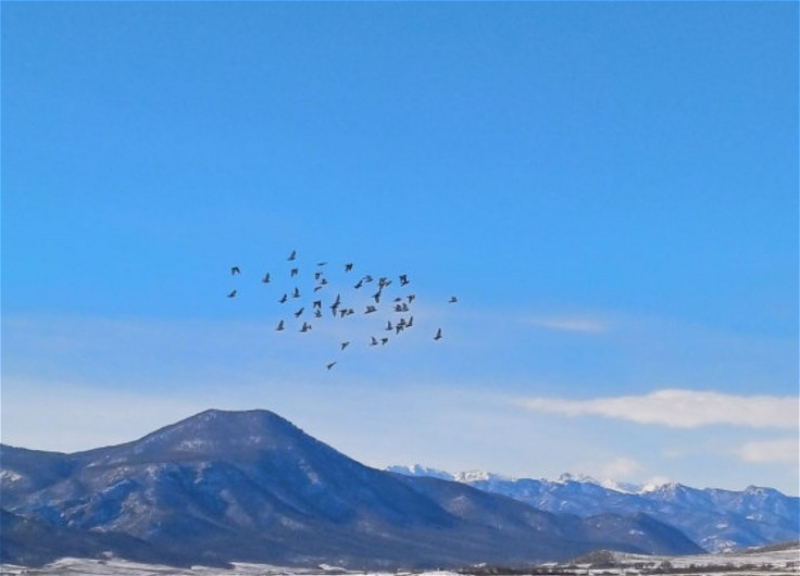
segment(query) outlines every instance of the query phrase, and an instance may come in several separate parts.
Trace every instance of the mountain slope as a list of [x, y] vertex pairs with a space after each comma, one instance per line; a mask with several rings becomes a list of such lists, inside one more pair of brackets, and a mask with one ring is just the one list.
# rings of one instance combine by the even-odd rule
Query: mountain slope
[[708, 551], [716, 552], [736, 548], [765, 545], [800, 538], [800, 498], [789, 497], [773, 489], [750, 487], [741, 492], [716, 489], [696, 489], [674, 483], [644, 489], [625, 491], [608, 488], [587, 477], [564, 475], [557, 480], [515, 479], [484, 472], [450, 474], [442, 471], [420, 466], [392, 466], [388, 470], [407, 475], [452, 479], [491, 493], [504, 495], [545, 511], [590, 516], [606, 514], [632, 515], [645, 514], [676, 527]]
[[[648, 528], [635, 518], [612, 517], [619, 529], [611, 536], [591, 530], [591, 519], [557, 516], [508, 498], [489, 494], [459, 483], [405, 477], [366, 467], [313, 438], [279, 416], [267, 411], [226, 412], [211, 410], [161, 429], [134, 442], [67, 455], [0, 447], [3, 474], [0, 486], [4, 505], [13, 514], [56, 530], [131, 539], [149, 544], [136, 552], [163, 562], [163, 557], [189, 557], [196, 563], [216, 564], [236, 560], [292, 565], [334, 564], [369, 567], [461, 565], [476, 562], [526, 562], [564, 558], [601, 547], [638, 552], [690, 553], [699, 550], [687, 537], [666, 530], [658, 523]], [[126, 558], [131, 552], [125, 545], [110, 550]], [[12, 534], [3, 526], [1, 535], [5, 541]]]

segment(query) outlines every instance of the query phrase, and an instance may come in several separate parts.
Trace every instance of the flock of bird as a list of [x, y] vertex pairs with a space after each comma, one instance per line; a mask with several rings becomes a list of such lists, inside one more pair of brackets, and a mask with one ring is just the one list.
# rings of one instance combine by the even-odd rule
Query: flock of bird
[[[275, 284], [280, 278], [287, 279], [293, 286], [285, 292], [281, 291], [277, 303], [286, 309], [286, 318], [281, 318], [275, 327], [275, 331], [282, 332], [291, 328], [291, 315], [299, 332], [306, 333], [312, 330], [315, 322], [327, 316], [340, 319], [356, 314], [369, 315], [388, 310], [391, 314], [382, 325], [379, 335], [371, 335], [364, 345], [371, 347], [385, 346], [390, 340], [415, 326], [411, 307], [417, 296], [408, 290], [391, 297], [389, 286], [404, 288], [411, 283], [406, 273], [391, 277], [385, 276], [375, 278], [368, 274], [356, 276], [352, 261], [342, 264], [344, 273], [357, 279], [351, 289], [368, 295], [357, 311], [354, 304], [345, 304], [341, 292], [336, 292], [335, 296], [325, 299], [325, 295], [334, 293], [326, 272], [329, 268], [326, 261], [317, 262], [313, 272], [313, 284], [310, 297], [305, 299], [298, 284], [302, 284], [297, 251], [293, 249], [288, 257], [288, 274], [274, 276], [268, 271], [260, 278], [263, 285]], [[339, 352], [343, 352], [352, 343], [349, 339], [339, 343]], [[431, 338], [435, 341], [442, 340], [442, 330], [439, 326]], [[239, 276], [241, 272], [239, 266], [231, 266], [230, 271], [231, 276]], [[226, 295], [230, 299], [238, 297], [239, 291], [235, 288]], [[325, 364], [329, 371], [338, 363], [335, 359]], [[457, 297], [451, 296], [447, 302], [453, 304], [458, 302]]]

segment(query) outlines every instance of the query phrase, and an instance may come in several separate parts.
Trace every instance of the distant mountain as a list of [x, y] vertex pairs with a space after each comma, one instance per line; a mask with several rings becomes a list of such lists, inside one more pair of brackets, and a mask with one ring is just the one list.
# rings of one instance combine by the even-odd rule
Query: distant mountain
[[172, 564], [222, 564], [236, 560], [294, 566], [326, 564], [373, 568], [455, 566], [480, 562], [524, 563], [563, 559], [601, 548], [646, 553], [679, 554], [696, 552], [700, 549], [681, 532], [645, 515], [604, 515], [591, 518], [545, 512], [518, 501], [455, 482], [426, 477], [414, 478], [366, 467], [313, 438], [279, 416], [267, 411], [225, 412], [212, 409], [129, 443], [67, 455], [0, 446], [0, 496], [3, 508], [0, 541], [4, 561], [33, 565], [60, 556], [116, 557]]
[[680, 530], [708, 551], [717, 552], [746, 547], [761, 546], [800, 538], [800, 498], [787, 496], [773, 489], [749, 487], [743, 491], [732, 491], [719, 489], [697, 489], [674, 483], [657, 486], [605, 486], [587, 476], [564, 474], [556, 480], [517, 479], [485, 472], [451, 473], [415, 465], [388, 467], [389, 471], [414, 476], [428, 476], [460, 482], [491, 493], [503, 495], [531, 505], [538, 509], [555, 513], [569, 513], [584, 517], [610, 513], [623, 515], [646, 514]]

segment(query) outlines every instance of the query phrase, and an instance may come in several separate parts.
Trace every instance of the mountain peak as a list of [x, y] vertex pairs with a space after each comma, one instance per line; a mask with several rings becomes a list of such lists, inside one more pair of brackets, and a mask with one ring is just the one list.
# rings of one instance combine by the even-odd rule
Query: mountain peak
[[386, 471], [399, 474], [406, 476], [418, 476], [431, 477], [446, 480], [453, 480], [453, 474], [442, 470], [429, 467], [418, 464], [414, 464], [410, 465], [393, 465], [386, 467]]
[[84, 454], [103, 464], [118, 463], [125, 461], [152, 461], [231, 458], [253, 458], [264, 452], [295, 447], [302, 444], [315, 444], [319, 443], [287, 420], [268, 410], [231, 411], [210, 409], [155, 431], [135, 441], [120, 445], [90, 451]]
[[597, 480], [590, 476], [578, 473], [579, 474], [572, 473], [563, 473], [553, 482], [565, 484], [571, 482], [579, 483], [584, 484], [592, 484], [601, 485]]

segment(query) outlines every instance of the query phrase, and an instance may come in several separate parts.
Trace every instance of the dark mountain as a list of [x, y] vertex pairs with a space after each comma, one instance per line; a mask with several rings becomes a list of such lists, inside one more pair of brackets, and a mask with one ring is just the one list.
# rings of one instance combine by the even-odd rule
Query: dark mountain
[[558, 513], [570, 513], [585, 517], [606, 514], [630, 515], [645, 514], [675, 527], [709, 551], [715, 552], [800, 539], [800, 498], [787, 496], [774, 489], [749, 487], [742, 491], [693, 488], [676, 483], [644, 487], [629, 487], [625, 490], [606, 487], [587, 477], [564, 475], [557, 480], [515, 479], [484, 472], [451, 474], [438, 470], [417, 466], [406, 467], [395, 466], [388, 469], [402, 474], [455, 480], [491, 493], [504, 495], [528, 504], [538, 509]]
[[463, 484], [426, 478], [410, 478], [366, 467], [312, 438], [281, 417], [266, 411], [228, 412], [210, 410], [126, 444], [72, 454], [57, 454], [0, 446], [0, 493], [5, 513], [0, 531], [5, 560], [31, 563], [57, 555], [111, 555], [151, 562], [219, 564], [235, 560], [290, 565], [315, 565], [321, 563], [365, 567], [425, 567], [487, 562], [520, 563], [567, 558], [599, 548], [651, 553], [689, 554], [700, 549], [684, 535], [651, 518], [608, 515], [601, 518], [553, 515], [507, 497], [489, 494]]

